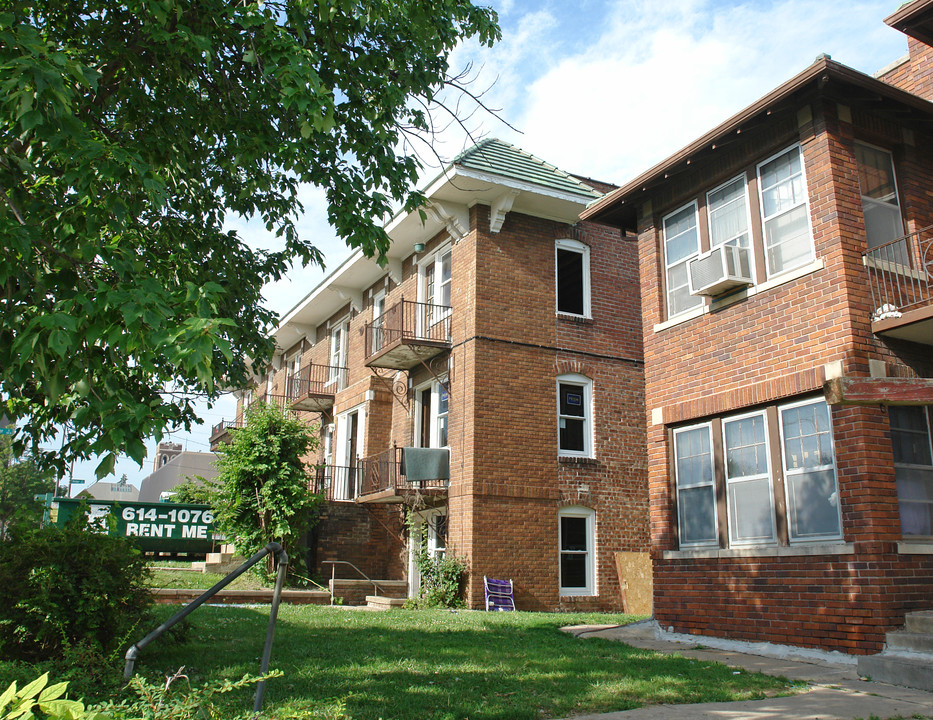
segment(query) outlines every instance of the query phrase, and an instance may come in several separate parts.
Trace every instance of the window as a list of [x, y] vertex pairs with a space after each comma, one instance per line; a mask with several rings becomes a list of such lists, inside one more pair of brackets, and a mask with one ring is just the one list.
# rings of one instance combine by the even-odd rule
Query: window
[[874, 248], [904, 236], [904, 227], [898, 200], [894, 171], [893, 158], [890, 152], [856, 142], [855, 149], [868, 249]]
[[728, 244], [746, 248], [750, 247], [749, 218], [745, 177], [741, 176], [707, 193], [707, 210], [711, 247]]
[[338, 323], [331, 328], [330, 357], [330, 367], [328, 385], [335, 384], [338, 391], [343, 389], [346, 381], [346, 374], [349, 320], [345, 320]]
[[382, 349], [384, 343], [385, 305], [386, 294], [385, 291], [381, 291], [373, 296], [372, 344], [371, 352], [374, 353]]
[[831, 433], [829, 409], [825, 402], [817, 401], [780, 408], [782, 437], [782, 452], [784, 464], [789, 538], [791, 542], [824, 538], [837, 538], [841, 536], [841, 522], [836, 482], [834, 450]]
[[419, 315], [419, 321], [422, 333], [427, 337], [442, 339], [449, 339], [449, 323], [443, 322], [450, 316], [452, 271], [451, 269], [452, 255], [450, 247], [439, 251], [425, 261], [419, 264], [419, 297], [423, 310]]
[[445, 377], [442, 382], [435, 381], [416, 390], [416, 396], [418, 407], [416, 418], [415, 438], [419, 447], [446, 447], [448, 443], [448, 432], [449, 394], [445, 385], [447, 381]]
[[[841, 539], [841, 522], [829, 408], [821, 398], [773, 407], [674, 430], [672, 436], [679, 537], [681, 547], [719, 546], [721, 536], [726, 538], [730, 547], [836, 540]], [[783, 492], [787, 516], [779, 518], [775, 495]], [[779, 458], [784, 481], [771, 465], [771, 458]], [[725, 509], [725, 518], [720, 517], [719, 503]], [[721, 445], [713, 440], [721, 437]]]
[[715, 488], [713, 470], [711, 428], [709, 424], [674, 431], [675, 465], [680, 546], [714, 545], [718, 543]]
[[564, 375], [557, 378], [559, 435], [558, 446], [560, 456], [592, 457], [592, 381], [581, 375]]
[[701, 297], [691, 295], [688, 282], [688, 261], [699, 254], [699, 240], [697, 214], [697, 203], [693, 203], [663, 218], [663, 225], [666, 271], [666, 283], [668, 307], [668, 315], [672, 317], [703, 304]]
[[799, 146], [795, 146], [758, 165], [758, 175], [767, 273], [769, 277], [800, 267], [813, 259], [813, 246], [810, 228], [809, 213], [802, 155]]
[[286, 381], [287, 395], [293, 398], [299, 395], [301, 391], [300, 382], [300, 372], [302, 355], [299, 350], [287, 363], [286, 368]]
[[933, 447], [931, 441], [930, 409], [926, 407], [907, 407], [889, 406], [889, 413], [902, 532], [902, 536], [924, 537], [933, 538]]
[[723, 421], [725, 465], [724, 465], [729, 517], [729, 535], [731, 545], [771, 543], [775, 541], [775, 529], [768, 457], [766, 421], [765, 414], [761, 412], [750, 415]]
[[556, 241], [556, 292], [557, 312], [584, 317], [591, 317], [590, 297], [589, 247], [580, 242], [565, 239]]
[[559, 558], [560, 594], [566, 596], [593, 595], [595, 588], [594, 536], [595, 512], [591, 509], [580, 507], [570, 507], [559, 510]]

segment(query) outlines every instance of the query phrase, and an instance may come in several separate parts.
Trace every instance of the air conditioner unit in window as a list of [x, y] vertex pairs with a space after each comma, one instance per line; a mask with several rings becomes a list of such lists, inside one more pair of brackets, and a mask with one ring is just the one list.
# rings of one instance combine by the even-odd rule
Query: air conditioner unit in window
[[751, 272], [749, 252], [748, 248], [731, 245], [721, 245], [688, 262], [689, 288], [692, 295], [716, 296], [735, 288], [749, 285], [753, 283]]

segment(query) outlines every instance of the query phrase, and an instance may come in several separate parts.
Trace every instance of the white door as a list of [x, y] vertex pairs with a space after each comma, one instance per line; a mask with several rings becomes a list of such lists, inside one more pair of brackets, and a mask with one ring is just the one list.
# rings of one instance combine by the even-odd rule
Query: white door
[[364, 446], [365, 406], [361, 405], [339, 415], [336, 424], [335, 454], [333, 479], [335, 500], [351, 500], [359, 494], [358, 460]]

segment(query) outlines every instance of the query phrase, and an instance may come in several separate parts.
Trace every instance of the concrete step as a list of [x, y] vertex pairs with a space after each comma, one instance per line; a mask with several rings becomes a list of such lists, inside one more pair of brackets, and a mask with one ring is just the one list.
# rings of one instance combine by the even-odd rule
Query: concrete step
[[858, 672], [860, 676], [869, 678], [873, 681], [881, 682], [929, 691], [933, 691], [933, 655], [898, 655], [887, 652], [880, 654], [860, 657], [858, 661]]
[[366, 606], [372, 608], [382, 610], [388, 610], [394, 608], [399, 608], [404, 607], [405, 598], [394, 598], [390, 597], [369, 595], [370, 596], [366, 596]]
[[377, 591], [372, 581], [361, 579], [344, 579], [338, 578], [328, 581], [329, 588], [336, 598], [341, 598], [345, 605], [361, 606], [366, 604], [367, 595], [377, 592], [382, 596], [405, 599], [408, 592], [408, 583], [404, 580], [378, 580], [373, 581], [379, 586]]
[[905, 629], [909, 632], [933, 635], [933, 610], [909, 612], [905, 618]]
[[886, 649], [895, 652], [904, 652], [930, 654], [933, 660], [933, 634], [929, 634], [916, 632], [898, 631], [886, 633]]

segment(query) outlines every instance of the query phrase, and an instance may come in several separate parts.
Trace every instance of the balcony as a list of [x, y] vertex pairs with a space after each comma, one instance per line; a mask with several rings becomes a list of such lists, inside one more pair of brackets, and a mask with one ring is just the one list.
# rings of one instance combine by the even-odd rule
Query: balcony
[[309, 363], [300, 369], [298, 375], [290, 379], [288, 385], [288, 393], [289, 407], [293, 410], [316, 412], [328, 412], [333, 408], [335, 394], [346, 387], [347, 379], [347, 368]]
[[[240, 413], [233, 419], [223, 419], [218, 423], [213, 425], [209, 439], [211, 451], [214, 451], [219, 444], [224, 443], [230, 443], [232, 436], [230, 431], [236, 429], [244, 427], [246, 423], [246, 417], [245, 413]], [[271, 405], [274, 405], [286, 411], [294, 417], [299, 417], [293, 410], [289, 409], [288, 402], [288, 397], [281, 395], [269, 395], [264, 398], [253, 402], [265, 402]]]
[[863, 263], [868, 271], [873, 311], [871, 319], [872, 332], [884, 336], [933, 346], [933, 225], [916, 232], [871, 249], [863, 255]]
[[408, 370], [450, 349], [451, 341], [451, 307], [403, 300], [387, 309], [380, 317], [365, 326], [365, 363], [368, 367]]
[[222, 420], [218, 423], [212, 426], [209, 441], [211, 452], [221, 443], [229, 443], [231, 438], [230, 430], [233, 429], [243, 427], [245, 421], [242, 415], [232, 420]]
[[359, 495], [360, 480], [362, 473], [360, 466], [348, 466], [320, 465], [315, 468], [315, 474], [311, 488], [313, 492], [322, 494], [327, 501], [354, 501]]
[[357, 502], [381, 504], [402, 503], [417, 495], [423, 498], [446, 498], [449, 481], [449, 450], [445, 448], [391, 448], [383, 452], [366, 458], [360, 461], [361, 476], [360, 495]]

